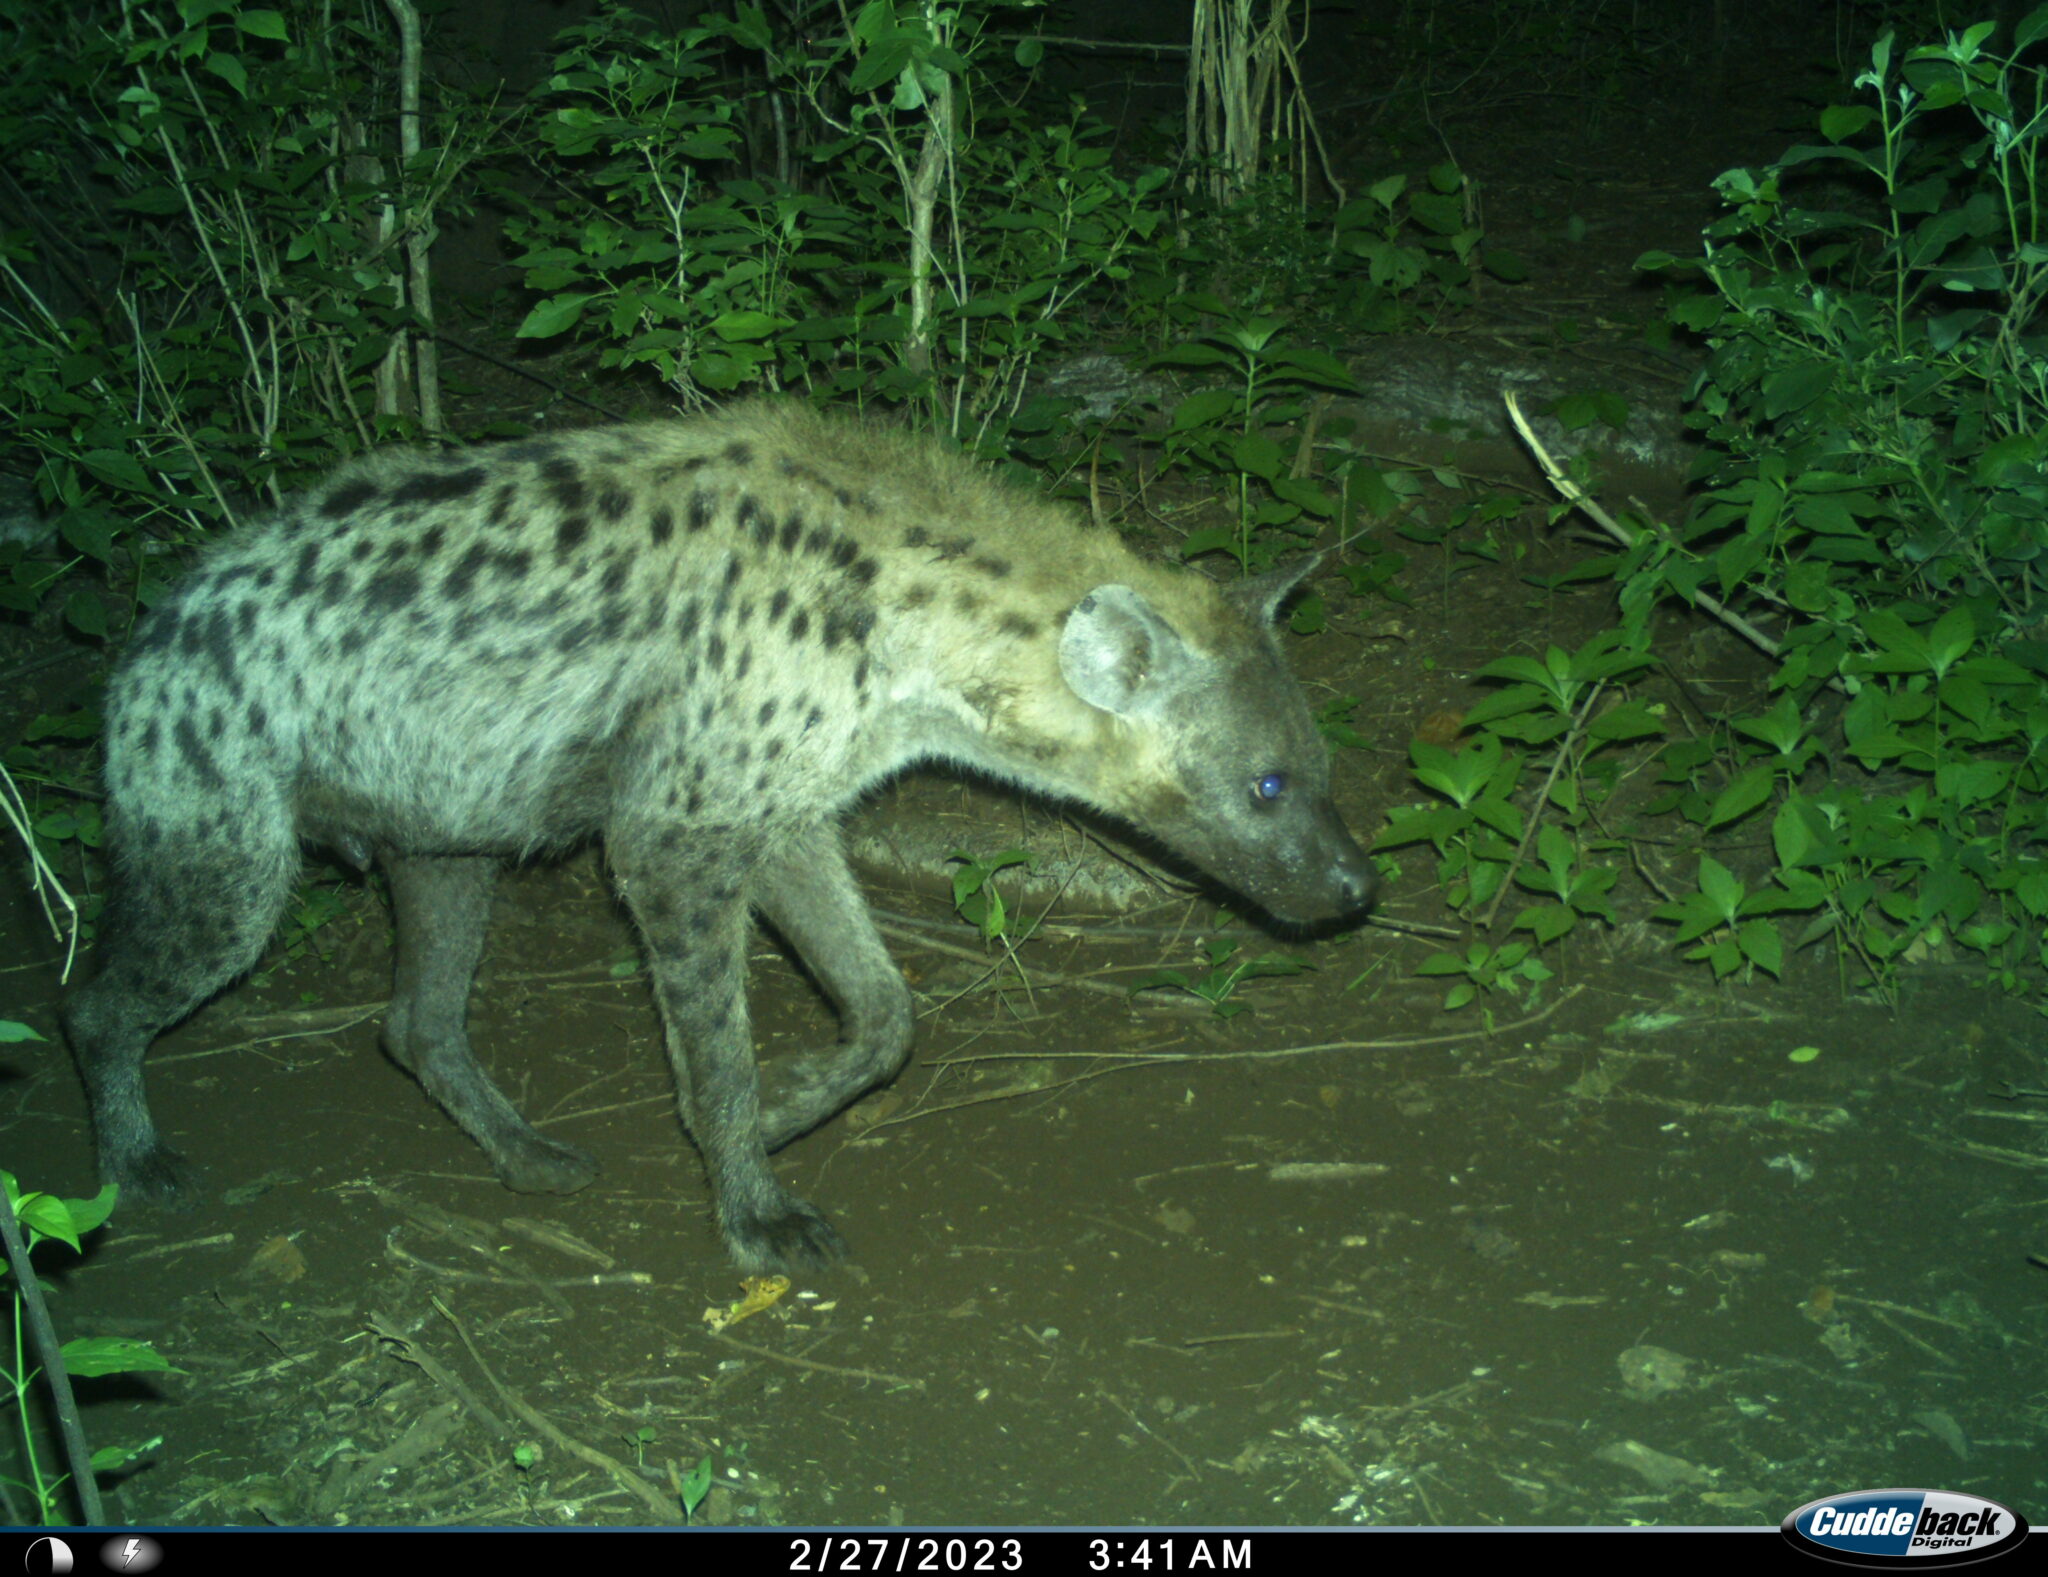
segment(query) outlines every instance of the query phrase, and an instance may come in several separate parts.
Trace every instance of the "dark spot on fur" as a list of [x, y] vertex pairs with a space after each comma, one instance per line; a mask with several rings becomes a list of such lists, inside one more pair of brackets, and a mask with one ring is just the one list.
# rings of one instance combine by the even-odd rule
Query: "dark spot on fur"
[[571, 513], [565, 515], [557, 524], [555, 534], [555, 550], [558, 558], [567, 558], [587, 539], [591, 526], [587, 517], [579, 513]]
[[558, 458], [549, 461], [540, 468], [551, 496], [565, 514], [579, 514], [588, 504], [588, 487], [575, 465], [566, 459]]
[[179, 718], [173, 725], [173, 738], [181, 757], [192, 772], [206, 788], [217, 792], [225, 788], [225, 781], [189, 716]]
[[979, 615], [984, 605], [984, 600], [980, 595], [965, 589], [955, 590], [953, 600], [956, 610], [962, 614], [971, 617]]
[[415, 475], [394, 488], [390, 495], [394, 505], [447, 503], [467, 497], [482, 487], [486, 479], [486, 473], [482, 467], [473, 466], [450, 472], [428, 472]]
[[789, 630], [791, 639], [801, 641], [807, 636], [810, 625], [809, 615], [806, 610], [800, 608], [791, 616]]
[[850, 609], [835, 605], [827, 610], [822, 622], [820, 634], [821, 641], [828, 650], [834, 649], [843, 641], [859, 644], [865, 640], [872, 629], [875, 616], [871, 607], [861, 603]]
[[688, 532], [701, 533], [709, 524], [712, 512], [712, 502], [710, 496], [700, 490], [692, 492], [687, 504], [685, 521]]
[[754, 458], [751, 446], [743, 441], [733, 441], [724, 452], [724, 458], [735, 467], [747, 467], [752, 465]]
[[935, 593], [931, 585], [917, 584], [905, 589], [900, 597], [900, 606], [908, 610], [914, 610], [926, 606], [933, 600]]
[[444, 598], [452, 602], [465, 601], [472, 591], [476, 577], [492, 556], [491, 551], [481, 543], [474, 543], [458, 559], [441, 582], [441, 592]]
[[784, 522], [780, 532], [780, 547], [786, 553], [793, 552], [804, 531], [804, 524], [801, 512], [793, 510]]
[[787, 589], [779, 587], [770, 599], [767, 617], [767, 621], [771, 627], [780, 621], [789, 607], [790, 595]]
[[376, 613], [396, 613], [412, 603], [421, 592], [421, 577], [413, 568], [398, 568], [384, 571], [372, 576], [364, 588], [364, 602]]
[[998, 627], [1002, 633], [1021, 639], [1029, 640], [1039, 635], [1039, 625], [1033, 621], [1015, 613], [1005, 613], [998, 619]]
[[320, 506], [320, 512], [329, 519], [336, 519], [362, 508], [378, 497], [378, 488], [368, 481], [356, 480], [341, 485], [326, 495]]
[[772, 698], [763, 702], [757, 714], [757, 725], [764, 728], [772, 722], [777, 710], [777, 702]]
[[650, 534], [653, 544], [658, 547], [666, 544], [673, 535], [675, 524], [674, 512], [670, 506], [663, 504], [655, 508], [650, 519]]
[[1008, 576], [1011, 571], [1011, 564], [1006, 560], [988, 555], [978, 555], [969, 560], [969, 566], [993, 579], [1000, 579]]
[[599, 493], [596, 503], [597, 514], [608, 523], [615, 523], [624, 518], [631, 508], [631, 496], [626, 490], [614, 484], [607, 484]]
[[322, 546], [316, 542], [307, 542], [300, 549], [295, 559], [293, 576], [287, 587], [287, 596], [294, 599], [302, 598], [310, 594], [317, 582], [317, 572]]

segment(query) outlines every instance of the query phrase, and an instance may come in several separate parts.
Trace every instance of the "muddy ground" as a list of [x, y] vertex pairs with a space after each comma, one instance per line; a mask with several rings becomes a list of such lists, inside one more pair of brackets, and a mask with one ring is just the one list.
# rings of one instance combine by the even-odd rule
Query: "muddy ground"
[[[1715, 984], [1673, 951], [1648, 879], [1625, 878], [1620, 929], [1568, 939], [1541, 994], [1450, 1014], [1414, 969], [1449, 927], [1427, 852], [1407, 849], [1372, 928], [1312, 945], [1243, 938], [1315, 968], [1244, 987], [1239, 1017], [1123, 987], [1148, 970], [1197, 966], [1206, 938], [1243, 923], [1177, 890], [1116, 916], [1063, 897], [1012, 963], [990, 954], [927, 885], [872, 882], [922, 1009], [918, 1057], [897, 1085], [783, 1154], [779, 1174], [838, 1221], [857, 1259], [720, 1333], [704, 1317], [742, 1297], [710, 1230], [704, 1174], [676, 1122], [650, 995], [594, 854], [505, 883], [471, 1027], [482, 1054], [542, 1128], [600, 1156], [600, 1181], [573, 1199], [517, 1198], [376, 1046], [389, 928], [373, 889], [341, 888], [341, 914], [162, 1042], [150, 1065], [158, 1120], [216, 1190], [188, 1216], [120, 1212], [83, 1261], [47, 1262], [63, 1331], [148, 1336], [184, 1373], [87, 1385], [94, 1442], [160, 1440], [110, 1491], [109, 1514], [142, 1523], [630, 1523], [674, 1513], [673, 1479], [708, 1457], [716, 1478], [697, 1520], [757, 1524], [1766, 1524], [1820, 1494], [1893, 1484], [1973, 1491], [2048, 1516], [2048, 1271], [2048, 1076], [2038, 1014], [1931, 966], [1893, 1012], [1863, 998], [1826, 950], [1798, 954], [1782, 982]], [[1682, 251], [1711, 213], [1710, 176], [1776, 154], [1804, 124], [1785, 79], [1581, 137], [1531, 117], [1472, 130], [1457, 152], [1485, 187], [1490, 228], [1534, 260], [1533, 284], [1495, 293], [1447, 331], [1558, 358], [1600, 388], [1605, 365], [1660, 369], [1635, 343], [1658, 304], [1628, 267], [1649, 246]], [[1521, 579], [1586, 551], [1535, 513], [1500, 532], [1498, 565], [1413, 554], [1406, 607], [1353, 605], [1293, 652], [1317, 698], [1354, 694], [1372, 747], [1339, 760], [1339, 799], [1363, 835], [1416, 792], [1403, 770], [1410, 736], [1480, 694], [1463, 677], [1498, 654], [1574, 644], [1606, 621], [1599, 591], [1544, 595]], [[13, 888], [5, 892], [0, 1005], [50, 1040], [0, 1049], [0, 1163], [43, 1190], [91, 1192], [91, 1155], [75, 1076], [57, 1041], [58, 952]], [[925, 780], [876, 813], [884, 828], [951, 816], [979, 853], [1088, 836], [1008, 801]], [[758, 1039], [770, 1059], [832, 1035], [830, 1012], [765, 935], [752, 970]], [[1703, 693], [1736, 700], [1757, 673], [1711, 629], [1673, 624], [1668, 660]], [[66, 667], [13, 682], [10, 724], [65, 702], [81, 679]], [[1661, 823], [1634, 850], [1639, 871], [1688, 883], [1694, 857]], [[1668, 504], [1677, 476], [1628, 483]]]

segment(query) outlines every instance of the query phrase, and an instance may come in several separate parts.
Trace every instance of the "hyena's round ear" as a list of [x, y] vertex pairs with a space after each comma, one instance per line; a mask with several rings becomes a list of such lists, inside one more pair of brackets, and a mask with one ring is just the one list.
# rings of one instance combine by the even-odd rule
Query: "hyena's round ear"
[[1059, 659], [1063, 677], [1075, 694], [1090, 705], [1115, 715], [1129, 714], [1147, 698], [1163, 693], [1188, 655], [1181, 637], [1136, 590], [1120, 584], [1105, 584], [1084, 595], [1067, 616], [1059, 641]]
[[1258, 576], [1224, 584], [1224, 593], [1253, 623], [1261, 626], [1274, 620], [1280, 607], [1306, 577], [1318, 568], [1325, 556], [1320, 552], [1306, 555]]

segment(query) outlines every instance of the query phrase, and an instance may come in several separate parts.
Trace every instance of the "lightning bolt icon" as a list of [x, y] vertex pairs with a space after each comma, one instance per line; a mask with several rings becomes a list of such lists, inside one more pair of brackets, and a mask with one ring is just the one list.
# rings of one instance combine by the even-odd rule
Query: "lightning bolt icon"
[[126, 1541], [121, 1558], [124, 1566], [134, 1558], [139, 1548], [140, 1539], [130, 1538]]

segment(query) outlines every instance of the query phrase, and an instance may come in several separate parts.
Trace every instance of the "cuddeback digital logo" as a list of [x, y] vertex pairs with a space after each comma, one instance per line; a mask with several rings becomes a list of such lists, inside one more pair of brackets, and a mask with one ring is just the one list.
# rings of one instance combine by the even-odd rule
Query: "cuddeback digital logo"
[[2017, 1546], [2029, 1531], [2027, 1520], [2000, 1504], [1970, 1495], [1915, 1489], [1888, 1489], [1839, 1495], [1807, 1504], [1785, 1518], [1780, 1530], [1791, 1543], [1811, 1555], [1848, 1564], [1880, 1566], [1907, 1559], [1928, 1566], [1953, 1565], [1982, 1560]]

